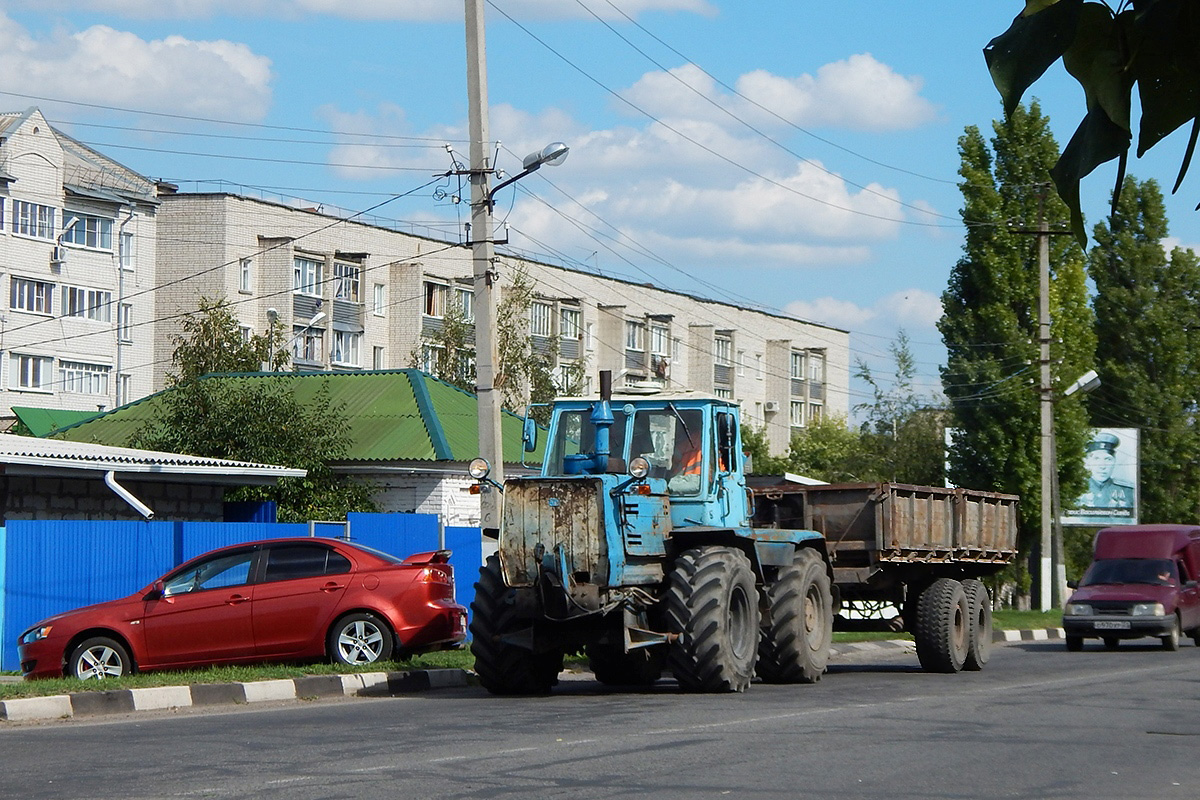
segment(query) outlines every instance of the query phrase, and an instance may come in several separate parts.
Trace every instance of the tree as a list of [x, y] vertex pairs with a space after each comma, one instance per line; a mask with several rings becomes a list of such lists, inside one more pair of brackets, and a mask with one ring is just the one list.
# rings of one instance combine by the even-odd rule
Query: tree
[[[967, 228], [963, 255], [955, 265], [943, 298], [944, 315], [939, 324], [949, 355], [942, 372], [943, 390], [950, 402], [953, 439], [949, 460], [951, 481], [957, 485], [1021, 495], [1021, 548], [1027, 553], [1040, 528], [1040, 431], [1038, 401], [1038, 274], [1036, 238], [1009, 228], [1008, 221], [1035, 222], [1042, 208], [1050, 224], [1065, 221], [1068, 211], [1056, 197], [1039, 192], [1041, 177], [1058, 156], [1057, 146], [1036, 102], [1027, 109], [1018, 105], [1003, 123], [995, 123], [991, 150], [977, 128], [969, 126], [959, 143], [964, 204], [961, 213]], [[1051, 237], [1051, 357], [1056, 388], [1072, 382], [1091, 365], [1094, 349], [1090, 311], [1087, 305], [1083, 253], [1072, 239]], [[1055, 409], [1055, 431], [1059, 456], [1059, 480], [1064, 496], [1076, 496], [1083, 488], [1082, 454], [1089, 427], [1079, 396], [1059, 399]]]
[[1059, 58], [1085, 91], [1087, 113], [1051, 172], [1060, 195], [1070, 208], [1072, 227], [1081, 246], [1087, 244], [1079, 197], [1079, 181], [1099, 165], [1118, 157], [1119, 162], [1113, 206], [1119, 199], [1132, 137], [1132, 90], [1137, 87], [1141, 110], [1137, 153], [1139, 157], [1184, 123], [1192, 121], [1191, 136], [1173, 191], [1177, 190], [1188, 169], [1200, 127], [1200, 9], [1193, 0], [1119, 0], [1114, 10], [1108, 3], [1077, 0], [1026, 0], [1025, 7], [1007, 31], [993, 39], [983, 50], [990, 74], [1004, 101], [1006, 116], [1015, 110], [1024, 93]]
[[281, 324], [273, 319], [265, 335], [255, 334], [246, 339], [225, 298], [212, 299], [203, 297], [199, 300], [197, 311], [186, 314], [180, 320], [181, 333], [172, 334], [174, 371], [168, 375], [168, 385], [178, 385], [210, 373], [239, 373], [259, 371], [265, 363], [276, 369], [287, 365], [290, 358]]
[[183, 334], [176, 336], [170, 389], [163, 394], [160, 414], [136, 432], [131, 443], [136, 447], [208, 457], [273, 464], [309, 470], [306, 478], [282, 478], [275, 487], [242, 487], [228, 494], [229, 500], [273, 500], [280, 521], [306, 521], [312, 519], [344, 519], [347, 511], [372, 511], [369, 487], [333, 473], [330, 464], [345, 454], [349, 444], [348, 427], [342, 408], [333, 404], [325, 388], [306, 406], [297, 401], [292, 391], [292, 378], [266, 376], [252, 380], [228, 373], [248, 367], [257, 372], [269, 337], [252, 337], [250, 342], [243, 341], [238, 324], [223, 300], [201, 300], [198, 311], [184, 317]]
[[469, 392], [474, 392], [476, 388], [476, 377], [475, 364], [476, 352], [474, 345], [472, 322], [467, 319], [462, 303], [457, 300], [451, 301], [444, 315], [440, 329], [430, 336], [426, 345], [433, 350], [432, 364], [428, 364], [420, 344], [413, 350], [410, 357], [412, 367], [417, 368], [432, 366], [431, 374], [443, 381]]
[[1095, 245], [1089, 253], [1089, 273], [1097, 289], [1094, 301], [1101, 387], [1089, 400], [1095, 425], [1141, 428], [1141, 479], [1140, 519], [1147, 522], [1176, 522], [1194, 520], [1200, 512], [1200, 433], [1196, 425], [1196, 404], [1200, 394], [1200, 330], [1193, 324], [1200, 299], [1200, 265], [1194, 252], [1177, 248], [1168, 255], [1161, 244], [1169, 231], [1158, 183], [1127, 178], [1115, 211], [1108, 224], [1102, 223], [1094, 228]]

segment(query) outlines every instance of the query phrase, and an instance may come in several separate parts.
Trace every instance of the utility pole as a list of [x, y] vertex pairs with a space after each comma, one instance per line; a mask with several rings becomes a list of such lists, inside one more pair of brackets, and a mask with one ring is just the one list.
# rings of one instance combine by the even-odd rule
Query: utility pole
[[[489, 128], [484, 19], [484, 0], [465, 0], [470, 179], [471, 191], [471, 244], [473, 255], [473, 271], [477, 384], [476, 388], [480, 455], [490, 463], [492, 479], [501, 486], [505, 481], [501, 429], [501, 401], [495, 386], [495, 371], [498, 358], [495, 331], [496, 311], [493, 224], [488, 178], [494, 167], [489, 160]], [[500, 529], [502, 495], [490, 487], [481, 494], [481, 528], [486, 532]]]

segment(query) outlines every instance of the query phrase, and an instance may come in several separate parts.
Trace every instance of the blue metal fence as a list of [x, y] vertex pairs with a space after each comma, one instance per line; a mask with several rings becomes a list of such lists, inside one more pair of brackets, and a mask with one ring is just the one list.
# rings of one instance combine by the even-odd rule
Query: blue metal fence
[[[55, 613], [128, 595], [144, 587], [181, 562], [218, 547], [259, 539], [309, 535], [306, 524], [244, 522], [228, 523], [160, 521], [11, 521], [0, 530], [0, 670], [19, 670], [16, 638], [32, 624]], [[403, 514], [350, 514], [349, 540], [401, 557], [438, 548], [438, 520], [436, 515]], [[446, 544], [453, 552], [458, 602], [469, 604], [473, 583], [482, 560], [479, 528], [446, 528]], [[317, 526], [317, 536], [341, 537], [347, 529], [341, 525]]]

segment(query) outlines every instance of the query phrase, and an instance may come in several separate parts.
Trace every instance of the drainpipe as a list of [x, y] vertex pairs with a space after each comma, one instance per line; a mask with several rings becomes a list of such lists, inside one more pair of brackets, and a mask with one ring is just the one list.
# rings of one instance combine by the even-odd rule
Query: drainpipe
[[105, 483], [113, 492], [147, 520], [153, 519], [155, 515], [153, 510], [135, 496], [127, 489], [117, 482], [115, 476], [115, 471], [111, 470], [105, 473], [104, 479]]

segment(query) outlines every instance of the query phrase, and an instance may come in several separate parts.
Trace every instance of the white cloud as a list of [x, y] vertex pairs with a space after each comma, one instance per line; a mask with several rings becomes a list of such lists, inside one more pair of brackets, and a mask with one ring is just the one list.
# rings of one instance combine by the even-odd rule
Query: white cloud
[[830, 297], [794, 301], [786, 305], [785, 311], [799, 318], [832, 326], [860, 332], [875, 333], [893, 331], [903, 328], [909, 331], [933, 331], [942, 314], [942, 305], [939, 297], [927, 291], [915, 288], [898, 291], [884, 297], [867, 307], [853, 302]]
[[257, 120], [265, 116], [271, 97], [270, 59], [254, 54], [247, 46], [229, 41], [196, 41], [177, 36], [148, 41], [101, 24], [73, 34], [61, 30], [44, 39], [35, 38], [13, 21], [0, 15], [0, 74], [21, 76], [21, 90], [63, 99], [239, 120]]
[[[464, 4], [447, 0], [281, 0], [11, 0], [11, 6], [40, 10], [90, 11], [136, 18], [206, 18], [221, 14], [287, 19], [313, 15], [324, 15], [345, 18], [414, 21], [462, 21]], [[554, 19], [591, 18], [590, 14], [575, 3], [562, 0], [509, 0], [504, 5], [505, 11], [523, 19]], [[715, 15], [715, 8], [706, 0], [624, 0], [620, 7], [632, 17], [650, 11], [671, 11]], [[589, 0], [588, 4], [600, 17], [615, 19], [621, 16], [602, 0]]]

